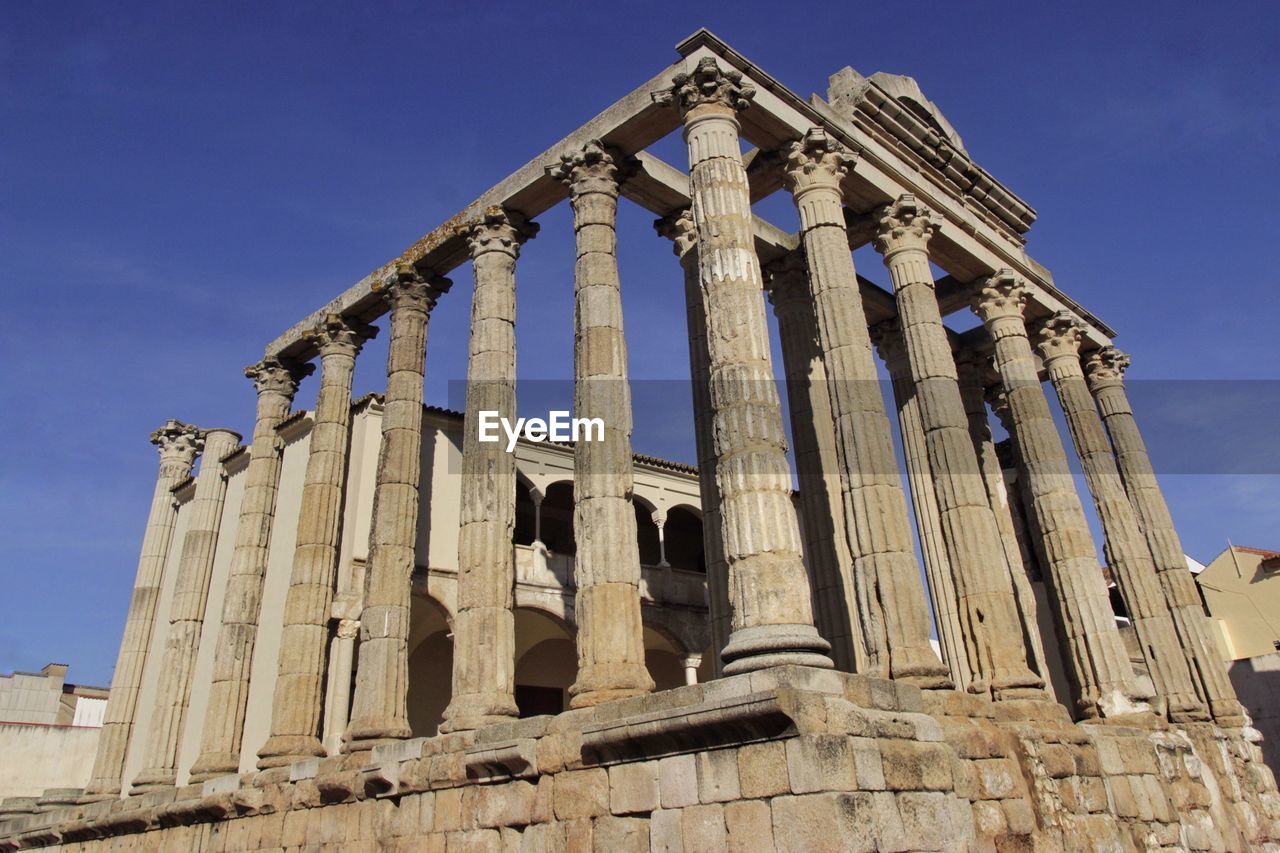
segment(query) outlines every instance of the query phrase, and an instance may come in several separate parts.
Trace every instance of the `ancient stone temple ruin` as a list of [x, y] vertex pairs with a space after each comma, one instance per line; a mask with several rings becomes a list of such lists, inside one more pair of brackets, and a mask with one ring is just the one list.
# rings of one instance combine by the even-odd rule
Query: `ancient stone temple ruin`
[[[910, 77], [837, 71], [826, 97], [800, 97], [705, 30], [678, 45], [678, 59], [276, 340], [247, 372], [258, 394], [252, 438], [170, 420], [152, 435], [161, 463], [90, 787], [2, 805], [0, 849], [677, 850], [1246, 849], [1280, 845], [1280, 796], [1217, 652], [1124, 387], [1128, 357], [1111, 345], [1112, 330], [1063, 292], [1024, 248], [1035, 211], [972, 160], [956, 132]], [[674, 251], [670, 286], [685, 288], [697, 468], [633, 454], [615, 219], [620, 196], [650, 211]], [[522, 243], [538, 237], [537, 216], [566, 200], [573, 210], [574, 414], [603, 421], [602, 435], [570, 444], [480, 442], [481, 412], [515, 417], [516, 285]], [[474, 276], [465, 413], [423, 405], [428, 323], [453, 271], [469, 261]], [[389, 343], [385, 393], [352, 400], [353, 365], [382, 315]], [[768, 223], [753, 206], [777, 192], [789, 195], [799, 216]], [[688, 171], [646, 150], [678, 130], [687, 146]], [[314, 411], [290, 410], [299, 383], [314, 371], [319, 389]], [[858, 274], [852, 253], [869, 244], [888, 270]], [[766, 300], [775, 316], [783, 364], [772, 364]], [[1105, 575], [1084, 503], [1102, 522]], [[1088, 488], [1077, 491], [1067, 456], [1075, 452]], [[1010, 438], [993, 441], [992, 414]], [[774, 371], [787, 380], [784, 413]], [[1118, 622], [1108, 577], [1126, 613]]]

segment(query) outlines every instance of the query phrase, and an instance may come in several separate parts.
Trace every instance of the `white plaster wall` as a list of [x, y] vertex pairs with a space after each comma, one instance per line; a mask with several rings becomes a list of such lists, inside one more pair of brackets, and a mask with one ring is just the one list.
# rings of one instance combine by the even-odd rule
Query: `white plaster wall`
[[0, 727], [0, 798], [40, 796], [48, 788], [83, 788], [89, 780], [101, 729], [96, 727], [57, 726], [2, 723]]

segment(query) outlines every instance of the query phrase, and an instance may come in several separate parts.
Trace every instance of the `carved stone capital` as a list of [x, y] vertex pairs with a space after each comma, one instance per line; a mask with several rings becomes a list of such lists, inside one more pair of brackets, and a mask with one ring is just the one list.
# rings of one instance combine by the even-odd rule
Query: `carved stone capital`
[[314, 372], [314, 365], [310, 363], [300, 363], [289, 360], [284, 360], [274, 357], [266, 357], [262, 361], [244, 368], [244, 375], [253, 382], [255, 389], [259, 396], [269, 393], [275, 393], [292, 400], [302, 379]]
[[809, 298], [807, 265], [802, 250], [796, 249], [766, 264], [762, 270], [767, 297], [777, 312], [804, 304]]
[[919, 203], [913, 194], [904, 194], [892, 203], [880, 207], [872, 214], [876, 224], [876, 231], [873, 242], [878, 252], [887, 257], [899, 251], [910, 249], [926, 250], [928, 242], [939, 226], [934, 220], [932, 213], [928, 208]]
[[821, 128], [811, 128], [803, 139], [788, 144], [781, 150], [785, 160], [784, 179], [788, 189], [797, 196], [815, 188], [826, 188], [839, 191], [840, 183], [857, 161], [857, 157]]
[[608, 147], [598, 140], [590, 140], [578, 151], [561, 155], [561, 163], [546, 169], [549, 176], [568, 185], [573, 198], [589, 193], [601, 193], [616, 197], [627, 166], [634, 165], [615, 150]]
[[697, 235], [696, 226], [689, 208], [685, 208], [677, 212], [654, 221], [654, 228], [658, 235], [672, 240], [674, 253], [682, 259], [697, 246]]
[[881, 321], [869, 328], [870, 338], [880, 357], [892, 371], [893, 367], [900, 364], [905, 364], [906, 351], [900, 321], [896, 316]]
[[1130, 356], [1112, 345], [1089, 353], [1085, 358], [1085, 371], [1091, 389], [1096, 390], [1107, 387], [1122, 384], [1124, 375], [1130, 364]]
[[448, 292], [453, 283], [450, 279], [430, 273], [419, 272], [411, 263], [401, 262], [384, 279], [380, 288], [387, 304], [393, 310], [405, 309], [416, 310], [428, 313], [434, 308], [440, 296]]
[[501, 252], [517, 259], [522, 244], [536, 235], [540, 226], [518, 212], [495, 205], [487, 209], [480, 220], [464, 227], [472, 259], [489, 252]]
[[342, 619], [337, 622], [336, 633], [337, 638], [345, 640], [353, 640], [359, 635], [360, 621], [353, 619]]
[[1008, 318], [1016, 318], [1021, 322], [1024, 318], [1024, 311], [1027, 299], [1027, 290], [1025, 284], [1012, 270], [1002, 269], [983, 280], [975, 293], [971, 303], [974, 310], [985, 323]]
[[1065, 358], [1079, 359], [1080, 347], [1083, 331], [1083, 324], [1068, 311], [1060, 311], [1036, 325], [1036, 344], [1046, 363]]
[[189, 475], [196, 456], [203, 450], [206, 432], [194, 426], [174, 419], [169, 419], [150, 435], [150, 441], [157, 446], [160, 456], [161, 476], [173, 477], [181, 479]]
[[742, 73], [732, 69], [722, 69], [714, 57], [703, 57], [692, 73], [679, 73], [673, 79], [672, 89], [652, 93], [655, 104], [676, 106], [683, 117], [698, 107], [712, 106], [736, 112], [747, 108], [755, 94], [755, 88], [742, 82]]
[[330, 314], [309, 333], [309, 338], [318, 350], [322, 358], [331, 355], [346, 355], [354, 358], [359, 352], [365, 342], [377, 335], [377, 329], [361, 322], [335, 314]]

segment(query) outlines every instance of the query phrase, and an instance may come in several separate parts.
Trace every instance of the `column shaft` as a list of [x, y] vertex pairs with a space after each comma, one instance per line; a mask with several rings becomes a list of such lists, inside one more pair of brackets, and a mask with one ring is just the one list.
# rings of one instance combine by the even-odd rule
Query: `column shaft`
[[[813, 608], [819, 633], [832, 644], [832, 657], [838, 669], [849, 672], [887, 672], [887, 655], [878, 655], [875, 668], [869, 660], [863, 627], [872, 619], [864, 612], [868, 602], [859, 599], [853, 576], [853, 561], [840, 519], [842, 495], [828, 377], [818, 344], [817, 322], [809, 295], [803, 258], [797, 250], [765, 268], [768, 295], [777, 318], [792, 429], [793, 451], [799, 486], [800, 519], [804, 535], [804, 559], [812, 587]], [[882, 624], [877, 608], [873, 625], [879, 628]], [[883, 634], [879, 631], [877, 649], [884, 648]]]
[[204, 620], [226, 490], [226, 475], [221, 460], [238, 446], [241, 436], [227, 429], [213, 429], [206, 432], [204, 457], [190, 509], [191, 519], [184, 537], [176, 576], [164, 653], [144, 768], [135, 779], [131, 793], [139, 793], [176, 784], [178, 757]]
[[214, 672], [201, 742], [201, 752], [191, 770], [192, 783], [223, 774], [238, 773], [247, 701], [280, 475], [282, 444], [276, 433], [277, 426], [287, 417], [298, 382], [311, 366], [285, 365], [274, 358], [246, 368], [245, 375], [254, 381], [258, 396], [253, 437], [239, 517], [214, 665]]
[[1029, 575], [1027, 557], [1019, 540], [1010, 498], [990, 428], [986, 405], [982, 371], [976, 363], [971, 350], [957, 354], [956, 361], [961, 398], [968, 418], [970, 432], [984, 484], [1001, 539], [1006, 567], [1009, 572], [1025, 641], [1031, 654], [1031, 661], [1036, 671], [1048, 678], [1049, 672], [1038, 624], [1037, 604]]
[[920, 416], [918, 396], [911, 375], [900, 325], [895, 318], [881, 323], [875, 328], [875, 343], [884, 359], [890, 376], [898, 412], [898, 420], [921, 551], [928, 580], [936, 629], [943, 657], [955, 685], [968, 685], [973, 677], [965, 644], [966, 629], [958, 609], [955, 585], [951, 574], [928, 454], [927, 445]]
[[453, 623], [454, 647], [451, 702], [446, 710], [441, 731], [469, 730], [518, 716], [514, 696], [514, 636], [513, 595], [514, 576], [515, 458], [500, 442], [479, 442], [480, 413], [486, 411], [515, 422], [515, 265], [521, 242], [536, 233], [536, 227], [515, 213], [492, 207], [468, 232], [475, 280], [472, 308], [463, 442], [459, 546], [458, 610]]
[[424, 372], [429, 314], [439, 296], [449, 288], [448, 279], [424, 278], [409, 264], [403, 264], [385, 282], [386, 299], [391, 307], [386, 389], [370, 533], [368, 566], [364, 577], [363, 608], [360, 620], [360, 653], [352, 716], [346, 735], [346, 750], [359, 751], [412, 734], [407, 715], [408, 663], [412, 576], [416, 565], [415, 545], [418, 531]]
[[1171, 721], [1206, 720], [1208, 711], [1198, 699], [1161, 590], [1151, 554], [1126, 493], [1095, 404], [1086, 384], [1079, 353], [1080, 325], [1069, 313], [1061, 312], [1040, 326], [1039, 345], [1049, 377], [1056, 391], [1104, 533], [1104, 549], [1113, 578], [1121, 592], [1160, 701]]
[[177, 514], [172, 489], [190, 476], [193, 463], [204, 442], [203, 432], [192, 426], [171, 419], [149, 437], [160, 453], [160, 462], [123, 635], [113, 675], [109, 697], [94, 766], [86, 794], [91, 797], [112, 797], [121, 793], [124, 764], [133, 733], [141, 681], [150, 646], [163, 579], [164, 566], [170, 550]]
[[988, 278], [973, 302], [995, 344], [995, 361], [1011, 414], [1016, 445], [1027, 475], [1034, 513], [1041, 532], [1047, 563], [1046, 567], [1057, 625], [1066, 649], [1077, 712], [1086, 717], [1111, 716], [1148, 709], [1133, 700], [1138, 699], [1133, 671], [1115, 622], [1105, 582], [1063, 446], [1038, 377], [1038, 369], [1027, 334], [1023, 312], [1026, 300], [1025, 287], [1011, 272], [1002, 271]]
[[1227, 673], [1186, 561], [1185, 555], [1123, 385], [1123, 374], [1129, 363], [1129, 357], [1112, 346], [1090, 354], [1087, 361], [1088, 381], [1107, 429], [1125, 488], [1151, 551], [1166, 604], [1170, 611], [1182, 650], [1188, 661], [1200, 696], [1217, 722], [1226, 727], [1241, 727], [1247, 720]]
[[259, 769], [280, 767], [301, 759], [325, 754], [320, 735], [330, 618], [336, 578], [350, 434], [352, 374], [359, 349], [376, 331], [332, 315], [311, 334], [321, 358], [320, 381], [304, 480], [290, 583], [286, 597], [276, 683], [272, 709], [271, 735], [259, 751]]
[[713, 58], [705, 58], [692, 74], [677, 75], [673, 89], [660, 95], [658, 100], [679, 105], [684, 119], [684, 135], [690, 155], [692, 214], [697, 231], [700, 279], [706, 305], [717, 480], [721, 495], [722, 524], [733, 606], [733, 632], [723, 654], [726, 673], [733, 674], [785, 663], [830, 667], [829, 646], [814, 628], [808, 582], [801, 559], [799, 527], [791, 500], [790, 468], [786, 457], [779, 398], [774, 382], [763, 303], [761, 274], [753, 240], [749, 187], [741, 158], [736, 111], [746, 106], [754, 90], [743, 86], [738, 72], [722, 72]]
[[958, 388], [954, 361], [936, 297], [926, 245], [935, 228], [928, 210], [920, 207], [912, 196], [907, 195], [877, 211], [878, 231], [875, 242], [890, 272], [927, 447], [948, 558], [963, 624], [968, 626], [969, 667], [974, 677], [966, 689], [976, 693], [990, 692], [995, 698], [1043, 697], [1042, 681], [1030, 668], [1011, 582], [1005, 567], [1000, 535], [983, 485]]
[[721, 677], [723, 666], [721, 652], [727, 644], [731, 631], [731, 612], [728, 569], [724, 551], [719, 488], [717, 484], [709, 374], [710, 356], [708, 351], [705, 300], [701, 287], [695, 228], [691, 212], [687, 209], [654, 222], [658, 234], [670, 238], [683, 272], [690, 358], [691, 390], [699, 484], [711, 643], [713, 677]]
[[575, 332], [575, 417], [599, 420], [603, 426], [600, 440], [581, 439], [574, 444], [574, 510], [577, 648], [578, 672], [570, 691], [572, 707], [587, 707], [606, 701], [650, 692], [654, 685], [645, 665], [639, 586], [641, 578], [635, 514], [631, 499], [634, 485], [631, 441], [632, 415], [616, 249], [616, 222], [619, 162], [597, 141], [588, 142], [580, 151], [565, 155], [551, 174], [569, 185], [576, 243], [574, 328]]
[[786, 180], [798, 209], [808, 268], [809, 295], [814, 305], [823, 360], [828, 373], [842, 491], [845, 536], [853, 553], [855, 585], [870, 617], [881, 621], [879, 628], [863, 623], [871, 664], [893, 678], [905, 679], [924, 687], [951, 687], [948, 671], [930, 645], [930, 624], [920, 569], [915, 558], [905, 499], [845, 224], [841, 183], [853, 158], [820, 129], [812, 129], [803, 140], [787, 146]]

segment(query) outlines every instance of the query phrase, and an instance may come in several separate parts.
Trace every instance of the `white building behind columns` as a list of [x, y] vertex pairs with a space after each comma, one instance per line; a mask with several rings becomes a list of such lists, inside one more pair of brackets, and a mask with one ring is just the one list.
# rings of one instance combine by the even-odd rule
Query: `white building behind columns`
[[[525, 714], [556, 712], [568, 707], [567, 690], [575, 675], [572, 509], [573, 452], [570, 446], [522, 441], [517, 447], [516, 591], [517, 701]], [[710, 660], [699, 490], [696, 468], [637, 454], [635, 500], [643, 578], [641, 587], [647, 664], [660, 689], [709, 676]], [[433, 735], [449, 699], [452, 652], [449, 624], [456, 609], [462, 414], [429, 406], [425, 412], [422, 447], [422, 479], [410, 644], [409, 716], [416, 735]], [[309, 412], [299, 410], [277, 429], [283, 445], [282, 468], [251, 679], [240, 770], [249, 773], [269, 732], [285, 599], [288, 588], [312, 421]], [[381, 428], [381, 399], [372, 393], [353, 402], [352, 430], [332, 628], [359, 618]], [[241, 451], [223, 459], [228, 485], [189, 708], [181, 739], [178, 785], [183, 784], [198, 753], [213, 672], [214, 644], [218, 636], [248, 454]], [[147, 732], [153, 714], [176, 570], [194, 489], [194, 478], [176, 486], [177, 521], [139, 698], [137, 732]], [[352, 657], [331, 654], [324, 723], [326, 748], [336, 753], [350, 708], [337, 685], [350, 682]], [[144, 760], [135, 737], [126, 759], [124, 779], [132, 780]]]

